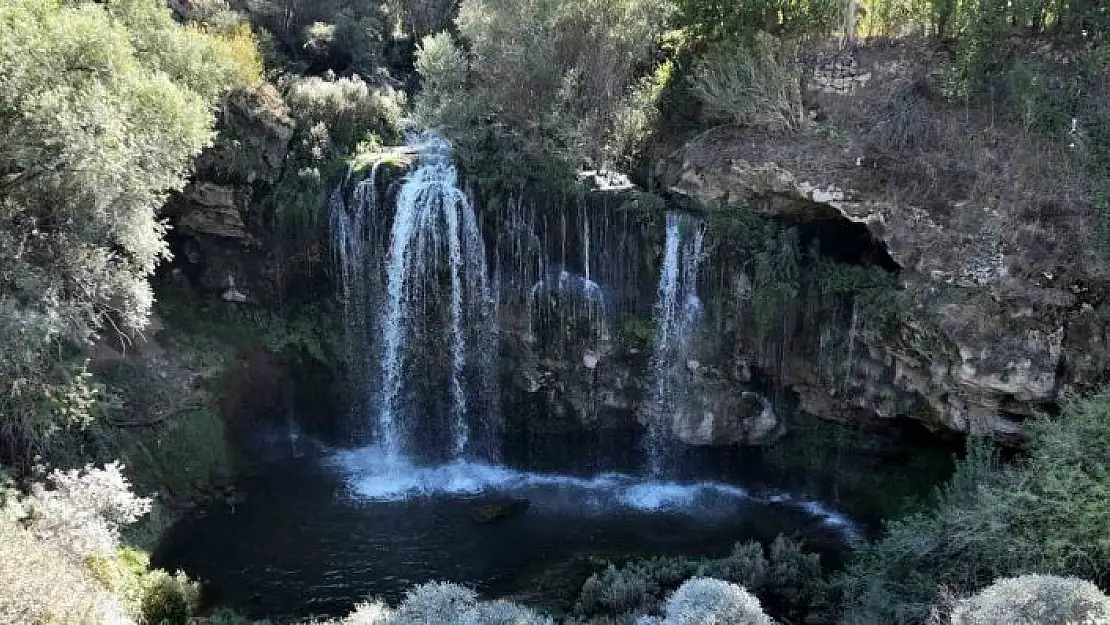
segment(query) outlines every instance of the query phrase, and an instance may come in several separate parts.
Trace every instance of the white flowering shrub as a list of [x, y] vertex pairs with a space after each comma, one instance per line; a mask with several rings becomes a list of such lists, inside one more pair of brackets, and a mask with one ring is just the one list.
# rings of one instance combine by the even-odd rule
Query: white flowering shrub
[[20, 503], [26, 516], [27, 527], [35, 538], [53, 546], [80, 562], [95, 556], [113, 556], [118, 549], [120, 528], [135, 521], [150, 510], [151, 500], [134, 495], [119, 463], [111, 463], [100, 469], [90, 466], [82, 470], [54, 471], [48, 477], [49, 488], [42, 484], [36, 484], [29, 495], [23, 498]]
[[664, 625], [772, 625], [773, 621], [764, 613], [758, 599], [739, 586], [719, 580], [704, 578], [694, 578], [686, 582], [675, 591], [667, 601]]
[[41, 541], [10, 515], [0, 511], [0, 623], [10, 624], [65, 625], [129, 625], [135, 623], [127, 614], [122, 602], [94, 577], [89, 569], [75, 562], [57, 545]]
[[472, 610], [477, 606], [477, 596], [475, 592], [460, 585], [443, 582], [433, 582], [417, 586], [407, 592], [404, 600], [389, 623], [391, 625], [445, 625], [457, 623], [462, 613]]
[[556, 625], [552, 619], [538, 615], [527, 608], [506, 601], [480, 602], [475, 592], [460, 585], [444, 582], [433, 582], [413, 587], [395, 611], [383, 603], [375, 601], [359, 604], [351, 614], [330, 625]]
[[335, 147], [343, 152], [351, 149], [370, 132], [388, 140], [394, 138], [398, 132], [404, 112], [404, 94], [388, 88], [381, 89], [375, 88], [358, 76], [333, 80], [315, 77], [295, 78], [286, 83], [285, 96], [294, 117], [301, 128], [313, 128], [320, 124]]
[[1092, 583], [1075, 578], [1066, 578], [1044, 575], [1028, 575], [999, 580], [975, 596], [959, 601], [954, 608], [951, 618], [952, 625], [1099, 625], [1110, 622], [1110, 599]]
[[356, 605], [355, 610], [349, 615], [341, 621], [341, 625], [386, 625], [393, 612], [388, 605], [378, 601], [371, 601]]
[[458, 621], [459, 625], [554, 625], [554, 621], [547, 617], [539, 616], [529, 609], [509, 602], [501, 601], [478, 604], [474, 609], [463, 614]]

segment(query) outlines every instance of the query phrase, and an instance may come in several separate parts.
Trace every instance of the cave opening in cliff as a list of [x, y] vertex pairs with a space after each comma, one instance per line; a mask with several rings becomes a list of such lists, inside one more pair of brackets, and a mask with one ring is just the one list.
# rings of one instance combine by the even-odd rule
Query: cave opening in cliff
[[861, 266], [874, 266], [893, 273], [899, 273], [901, 268], [890, 255], [885, 244], [874, 237], [866, 225], [843, 218], [824, 218], [801, 222], [796, 224], [802, 249], [811, 249], [815, 245], [823, 257], [840, 263]]

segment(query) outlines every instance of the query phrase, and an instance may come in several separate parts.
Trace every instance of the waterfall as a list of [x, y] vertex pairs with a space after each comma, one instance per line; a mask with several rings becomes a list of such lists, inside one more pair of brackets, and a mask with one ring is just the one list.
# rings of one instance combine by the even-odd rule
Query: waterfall
[[[473, 204], [460, 188], [449, 145], [441, 139], [425, 135], [409, 146], [420, 155], [416, 166], [401, 181], [388, 231], [389, 216], [378, 214], [376, 170], [356, 188], [351, 208], [344, 206], [342, 189], [333, 197], [331, 218], [345, 301], [344, 309], [353, 364], [361, 383], [361, 407], [372, 416], [375, 441], [389, 458], [417, 455], [439, 459], [460, 459], [472, 453], [495, 457], [495, 440], [499, 435], [496, 393], [492, 379], [495, 336], [484, 246]], [[473, 425], [479, 424], [483, 438], [479, 449], [474, 440]]]
[[700, 220], [668, 212], [666, 220], [666, 239], [655, 313], [656, 343], [651, 362], [652, 387], [647, 407], [648, 429], [646, 444], [650, 474], [659, 477], [666, 471], [671, 420], [682, 408], [682, 381], [680, 377], [689, 353], [689, 343], [700, 317], [701, 305], [697, 293], [697, 276], [701, 260], [704, 237], [704, 226]]
[[[610, 332], [607, 319], [607, 300], [601, 286], [587, 277], [572, 274], [562, 269], [556, 277], [543, 279], [535, 283], [528, 292], [527, 304], [529, 340], [541, 343], [548, 347], [563, 347], [584, 342], [597, 352], [603, 343], [610, 340]], [[545, 332], [537, 332], [540, 326]]]
[[339, 277], [343, 307], [348, 362], [351, 366], [353, 387], [355, 391], [352, 406], [356, 414], [370, 414], [373, 410], [373, 389], [377, 383], [375, 370], [376, 356], [373, 349], [373, 322], [367, 309], [371, 295], [379, 281], [377, 267], [380, 245], [374, 226], [384, 217], [378, 213], [377, 184], [380, 164], [375, 164], [369, 176], [358, 183], [353, 191], [351, 205], [347, 205], [345, 191], [353, 172], [348, 172], [347, 180], [332, 192], [329, 202], [329, 218], [336, 264], [340, 271]]

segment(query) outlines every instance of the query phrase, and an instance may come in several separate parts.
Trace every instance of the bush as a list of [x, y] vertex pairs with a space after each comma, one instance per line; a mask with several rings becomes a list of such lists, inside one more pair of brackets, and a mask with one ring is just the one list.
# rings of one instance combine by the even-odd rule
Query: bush
[[0, 622], [45, 625], [124, 625], [134, 622], [126, 615], [122, 603], [100, 584], [89, 570], [77, 562], [59, 546], [41, 541], [4, 511], [0, 509]]
[[675, 71], [675, 64], [669, 60], [658, 66], [653, 73], [642, 78], [630, 88], [628, 94], [614, 113], [609, 136], [605, 151], [608, 158], [625, 167], [631, 166], [635, 157], [642, 152], [658, 128], [662, 116], [661, 103], [664, 92], [671, 84]]
[[790, 35], [818, 35], [830, 33], [840, 23], [844, 4], [838, 0], [746, 0], [742, 2], [723, 2], [719, 0], [678, 0], [679, 10], [679, 24], [691, 30], [695, 35], [712, 40], [726, 39], [741, 34], [764, 30], [770, 30]]
[[252, 22], [273, 35], [286, 59], [293, 62], [293, 70], [323, 73], [329, 69], [338, 72], [354, 71], [368, 75], [375, 70], [381, 58], [392, 21], [385, 2], [370, 0], [314, 0], [310, 2], [274, 1], [263, 1], [244, 3]]
[[611, 565], [603, 572], [591, 576], [583, 585], [576, 608], [577, 612], [584, 614], [624, 614], [638, 611], [649, 601], [652, 591], [656, 590], [643, 571], [629, 568], [619, 569]]
[[382, 603], [374, 601], [358, 605], [353, 613], [332, 625], [555, 625], [551, 619], [539, 616], [527, 608], [503, 601], [479, 602], [474, 591], [458, 585], [444, 582], [432, 582], [417, 586], [409, 590], [401, 604], [394, 611]]
[[119, 548], [119, 530], [145, 512], [150, 501], [134, 497], [117, 464], [100, 469], [88, 468], [82, 471], [55, 471], [48, 477], [50, 488], [36, 483], [29, 494], [16, 500], [12, 506], [0, 510], [0, 623], [123, 625], [137, 622], [141, 625], [185, 625], [199, 598], [199, 586], [182, 575], [149, 570], [149, 561], [143, 552]]
[[286, 99], [299, 127], [308, 130], [309, 134], [322, 134], [317, 143], [322, 139], [324, 148], [330, 147], [337, 154], [347, 154], [369, 134], [374, 134], [388, 142], [398, 137], [403, 113], [403, 94], [387, 89], [383, 90], [372, 88], [358, 75], [334, 80], [311, 77], [294, 79], [286, 86]]
[[663, 625], [772, 625], [773, 621], [764, 613], [758, 599], [739, 586], [718, 580], [705, 578], [695, 578], [686, 582], [676, 590], [666, 602], [666, 616]]
[[342, 620], [342, 625], [387, 625], [389, 619], [392, 613], [389, 607], [383, 603], [374, 601], [372, 602], [365, 602], [357, 605], [352, 613]]
[[422, 90], [416, 101], [416, 118], [440, 125], [454, 126], [450, 108], [459, 106], [465, 98], [468, 64], [464, 54], [455, 43], [450, 34], [445, 32], [423, 38], [418, 48], [415, 65], [422, 82]]
[[798, 129], [806, 119], [801, 97], [801, 71], [795, 46], [761, 33], [744, 42], [724, 42], [714, 45], [695, 66], [692, 78], [692, 89], [711, 115], [737, 124], [770, 128], [776, 130]]
[[1086, 625], [1110, 622], [1110, 599], [1091, 583], [1073, 578], [1063, 578], [1041, 575], [1028, 575], [1022, 577], [999, 580], [975, 596], [957, 602], [951, 617], [951, 625]]
[[391, 0], [397, 6], [395, 10], [401, 15], [403, 28], [405, 32], [411, 35], [418, 41], [430, 35], [448, 28], [453, 18], [458, 4], [458, 0]]
[[189, 580], [182, 572], [172, 575], [162, 571], [154, 571], [144, 577], [142, 588], [141, 611], [143, 625], [186, 625], [190, 615], [196, 608], [199, 598], [199, 586]]
[[1080, 577], [1103, 583], [1110, 581], [1110, 538], [1104, 524], [1110, 514], [1110, 394], [1104, 393], [1067, 406], [1060, 418], [1035, 422], [1028, 457], [1011, 467], [1000, 466], [989, 452], [975, 445], [930, 508], [889, 524], [883, 540], [860, 551], [841, 583], [847, 601], [845, 623], [918, 623], [924, 621], [942, 586], [958, 594], [974, 592], [996, 579], [1035, 570], [1056, 575]]
[[220, 38], [177, 25], [165, 4], [154, 0], [124, 0], [108, 3], [17, 0], [0, 5], [0, 123], [5, 129], [0, 142], [0, 284], [0, 337], [6, 352], [0, 362], [0, 410], [4, 415], [0, 451], [11, 464], [22, 464], [31, 454], [49, 452], [66, 428], [88, 424], [96, 396], [84, 370], [80, 351], [106, 326], [122, 334], [144, 328], [153, 298], [147, 279], [167, 254], [163, 224], [156, 213], [168, 193], [184, 187], [195, 156], [211, 140], [213, 109], [224, 93], [244, 81], [241, 67]]
[[779, 536], [767, 550], [758, 542], [737, 543], [730, 554], [721, 558], [660, 557], [630, 562], [621, 567], [610, 565], [590, 577], [583, 585], [574, 609], [578, 616], [587, 618], [622, 617], [649, 613], [669, 593], [691, 578], [712, 578], [741, 585], [791, 615], [803, 615], [824, 600], [825, 584], [817, 555], [804, 552], [801, 544]]
[[441, 582], [433, 582], [417, 586], [407, 592], [403, 601], [389, 622], [398, 625], [425, 625], [455, 623], [463, 613], [473, 610], [477, 604], [477, 596], [474, 591], [456, 584]]
[[71, 555], [75, 562], [82, 563], [88, 558], [96, 556], [113, 556], [119, 548], [119, 534], [121, 527], [131, 523], [150, 510], [150, 500], [137, 497], [132, 493], [127, 479], [122, 475], [120, 465], [113, 463], [102, 469], [87, 467], [83, 470], [54, 471], [48, 477], [50, 489], [40, 483], [33, 486], [30, 494], [20, 500], [19, 504], [24, 514], [27, 528], [36, 539], [55, 546], [60, 550]]
[[600, 160], [610, 123], [634, 83], [638, 69], [649, 65], [673, 7], [668, 0], [636, 0], [628, 2], [611, 2], [607, 0], [558, 0], [538, 3], [527, 0], [463, 0], [456, 23], [469, 48], [474, 97], [487, 109], [483, 116], [496, 116], [510, 132], [524, 135], [531, 153], [564, 152], [569, 161]]

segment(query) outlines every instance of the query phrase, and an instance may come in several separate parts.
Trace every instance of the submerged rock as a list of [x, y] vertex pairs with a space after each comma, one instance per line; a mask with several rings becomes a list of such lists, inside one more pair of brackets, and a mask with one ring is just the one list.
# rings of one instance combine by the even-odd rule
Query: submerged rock
[[527, 499], [515, 499], [499, 502], [495, 502], [483, 504], [475, 507], [472, 514], [473, 519], [478, 523], [485, 524], [522, 515], [526, 513], [530, 506], [531, 502]]

